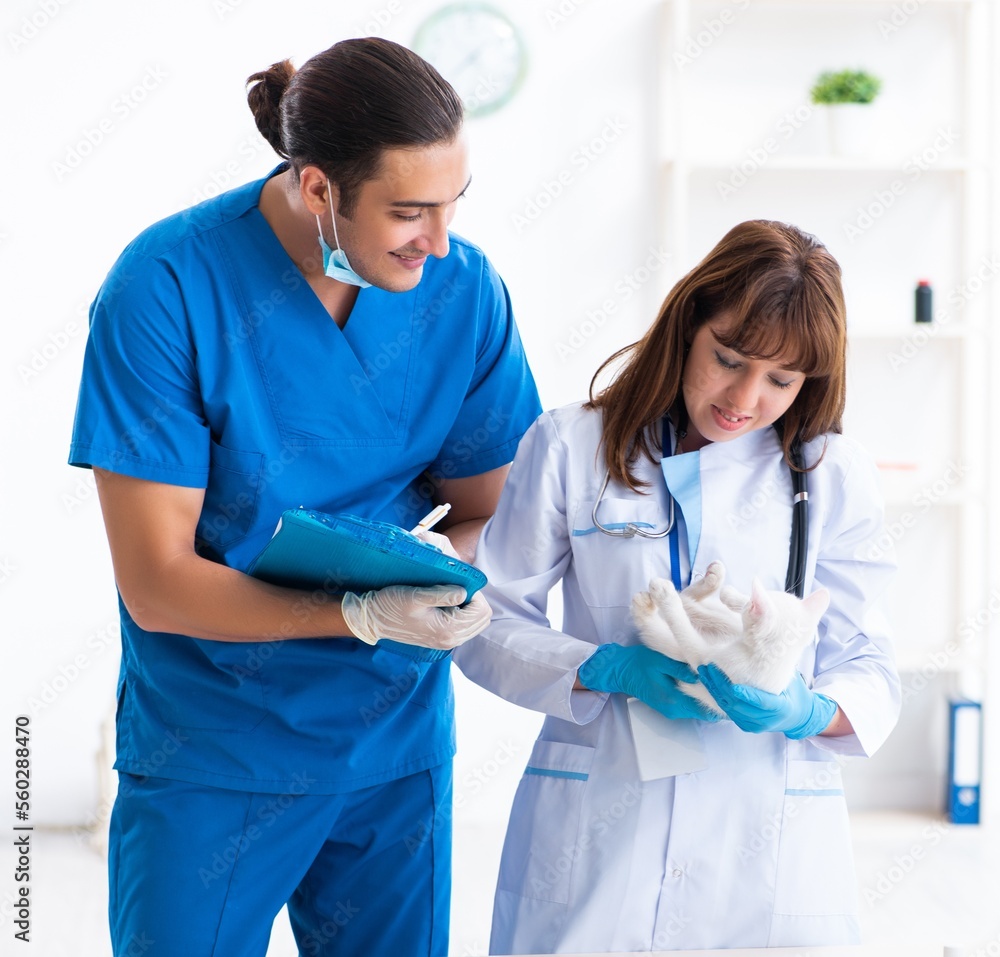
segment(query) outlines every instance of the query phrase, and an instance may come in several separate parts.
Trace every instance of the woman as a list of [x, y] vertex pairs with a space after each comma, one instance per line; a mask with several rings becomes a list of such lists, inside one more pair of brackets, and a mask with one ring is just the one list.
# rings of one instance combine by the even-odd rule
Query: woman
[[[512, 807], [495, 901], [491, 953], [629, 951], [853, 943], [857, 940], [856, 896], [846, 809], [840, 781], [841, 755], [870, 755], [883, 743], [898, 715], [899, 694], [882, 599], [893, 565], [868, 546], [880, 532], [882, 513], [875, 469], [864, 451], [840, 434], [845, 392], [845, 312], [838, 264], [817, 240], [788, 225], [754, 220], [738, 225], [672, 290], [645, 338], [608, 359], [600, 371], [624, 360], [613, 382], [586, 402], [544, 414], [523, 438], [498, 507], [479, 544], [477, 560], [491, 581], [486, 593], [495, 614], [488, 630], [455, 654], [466, 675], [504, 698], [548, 715]], [[784, 589], [789, 562], [795, 458], [800, 446], [809, 484], [808, 543], [801, 575], [805, 595], [825, 585], [832, 601], [788, 691], [768, 696], [704, 671], [732, 720], [712, 721], [675, 683], [697, 679], [685, 666], [638, 646], [629, 600], [655, 577], [672, 577], [680, 587], [699, 580], [715, 558], [725, 562], [728, 583], [746, 593], [755, 574], [767, 589]], [[565, 611], [561, 632], [545, 618], [546, 593], [561, 578]]]

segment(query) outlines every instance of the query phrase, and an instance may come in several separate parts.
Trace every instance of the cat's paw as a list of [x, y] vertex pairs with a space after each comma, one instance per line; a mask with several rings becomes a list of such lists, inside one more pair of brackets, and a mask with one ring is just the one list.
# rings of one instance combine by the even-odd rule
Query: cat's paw
[[649, 590], [650, 597], [655, 605], [662, 620], [670, 627], [674, 629], [685, 627], [688, 623], [682, 600], [682, 593], [677, 591], [670, 579], [651, 579]]
[[725, 567], [721, 561], [713, 561], [707, 567], [704, 576], [690, 584], [683, 592], [684, 598], [696, 601], [702, 601], [716, 594], [722, 587], [725, 577]]
[[652, 578], [649, 584], [649, 595], [651, 599], [658, 607], [662, 606], [665, 601], [671, 601], [677, 593], [676, 589], [671, 580], [666, 578]]
[[649, 617], [656, 614], [656, 606], [648, 592], [638, 592], [631, 598], [630, 608], [631, 614], [636, 623]]
[[656, 580], [650, 582], [650, 590], [636, 593], [631, 599], [630, 608], [631, 616], [643, 644], [665, 654], [676, 654], [676, 642], [669, 626], [660, 613], [659, 605], [653, 593]]
[[654, 586], [658, 580], [654, 579], [650, 583], [649, 591], [638, 592], [631, 598], [630, 609], [632, 618], [641, 631], [654, 626], [662, 627], [663, 623], [659, 616], [658, 604], [654, 596]]
[[721, 588], [725, 579], [726, 571], [724, 564], [720, 560], [715, 560], [709, 564], [703, 577], [702, 582], [707, 591], [715, 591]]

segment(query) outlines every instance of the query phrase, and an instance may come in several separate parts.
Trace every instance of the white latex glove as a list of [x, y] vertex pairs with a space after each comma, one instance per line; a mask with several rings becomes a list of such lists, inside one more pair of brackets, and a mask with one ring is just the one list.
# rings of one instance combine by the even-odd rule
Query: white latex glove
[[465, 588], [454, 584], [428, 587], [390, 586], [359, 595], [349, 592], [343, 596], [342, 612], [345, 622], [355, 636], [369, 644], [374, 644], [381, 638], [432, 649], [452, 650], [483, 631], [490, 622], [492, 611], [486, 600], [478, 592], [465, 607], [458, 607], [466, 598]]
[[424, 530], [414, 535], [419, 539], [438, 548], [443, 554], [456, 559], [461, 560], [454, 548], [449, 538], [445, 535], [428, 530]]

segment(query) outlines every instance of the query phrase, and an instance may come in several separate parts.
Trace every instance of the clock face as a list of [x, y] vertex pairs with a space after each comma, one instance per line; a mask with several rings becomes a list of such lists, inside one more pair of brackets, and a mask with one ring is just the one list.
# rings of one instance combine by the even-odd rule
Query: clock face
[[525, 47], [515, 26], [505, 14], [485, 3], [453, 3], [438, 10], [421, 25], [414, 39], [414, 50], [432, 64], [452, 85], [462, 99], [468, 116], [482, 116], [494, 112], [507, 102], [519, 88], [526, 72], [527, 60]]

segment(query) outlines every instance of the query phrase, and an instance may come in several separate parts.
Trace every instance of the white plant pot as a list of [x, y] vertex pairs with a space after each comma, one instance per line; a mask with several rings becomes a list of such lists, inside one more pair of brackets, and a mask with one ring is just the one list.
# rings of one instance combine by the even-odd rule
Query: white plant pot
[[829, 143], [831, 153], [836, 156], [858, 158], [869, 157], [878, 153], [877, 113], [872, 104], [846, 103], [826, 105]]

